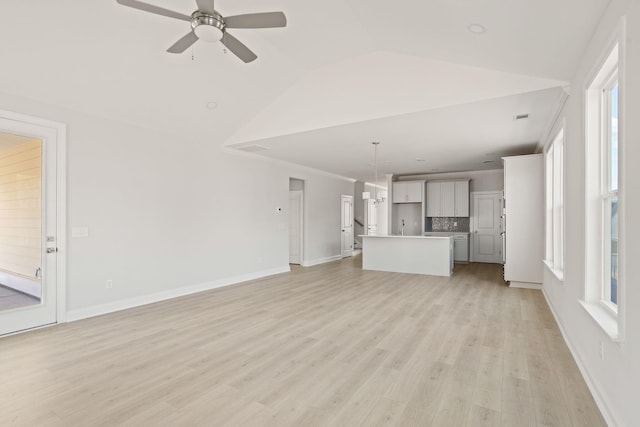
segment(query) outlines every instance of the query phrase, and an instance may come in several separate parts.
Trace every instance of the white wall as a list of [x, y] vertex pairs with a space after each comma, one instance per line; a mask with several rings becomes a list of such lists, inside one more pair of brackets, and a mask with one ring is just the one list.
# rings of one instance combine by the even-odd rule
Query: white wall
[[504, 188], [504, 173], [503, 169], [498, 169], [494, 170], [487, 170], [471, 171], [444, 173], [438, 173], [420, 174], [408, 176], [401, 176], [397, 178], [400, 180], [437, 180], [448, 179], [471, 178], [470, 188], [470, 192], [481, 191], [502, 191]]
[[332, 178], [325, 174], [305, 168], [289, 165], [290, 169], [295, 171], [295, 176], [305, 180], [305, 200], [304, 211], [305, 230], [304, 243], [304, 265], [311, 265], [328, 260], [341, 257], [341, 219], [340, 214], [341, 210], [340, 195], [354, 195], [354, 180]]
[[[290, 175], [305, 180], [305, 258], [310, 261], [327, 259], [340, 255], [340, 194], [353, 195], [353, 182], [309, 169], [269, 160], [253, 155], [219, 149], [217, 141], [168, 135], [8, 95], [1, 95], [0, 109], [36, 116], [68, 124], [68, 188], [67, 307], [71, 311], [140, 298], [150, 294], [167, 293], [179, 288], [288, 269], [288, 200]], [[89, 238], [70, 238], [72, 226], [89, 226]], [[113, 279], [113, 289], [105, 289], [106, 279]]]
[[[640, 167], [640, 121], [636, 119], [640, 114], [640, 15], [640, 1], [613, 0], [590, 44], [571, 84], [571, 93], [552, 135], [557, 134], [561, 121], [566, 120], [565, 141], [565, 256], [564, 283], [559, 282], [552, 273], [545, 269], [544, 290], [573, 351], [586, 376], [607, 419], [612, 425], [627, 426], [640, 426], [640, 411], [638, 407], [638, 392], [640, 388], [640, 289], [638, 281], [640, 274], [640, 220]], [[587, 78], [599, 63], [618, 24], [621, 16], [627, 14], [627, 41], [625, 74], [627, 86], [623, 96], [627, 120], [620, 122], [620, 133], [625, 135], [621, 174], [621, 191], [625, 191], [620, 214], [627, 218], [625, 234], [626, 245], [624, 249], [626, 284], [626, 340], [622, 343], [614, 343], [577, 302], [584, 296], [585, 242], [584, 133], [584, 89], [588, 84]], [[604, 347], [604, 361], [600, 357], [600, 342]], [[576, 18], [581, 14], [576, 9]]]

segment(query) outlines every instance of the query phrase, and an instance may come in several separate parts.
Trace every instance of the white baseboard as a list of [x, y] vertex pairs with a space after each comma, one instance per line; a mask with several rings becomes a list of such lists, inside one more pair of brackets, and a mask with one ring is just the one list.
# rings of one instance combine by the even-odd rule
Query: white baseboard
[[302, 266], [307, 267], [313, 266], [321, 264], [338, 260], [342, 259], [342, 258], [341, 254], [336, 256], [326, 257], [308, 261], [303, 261]]
[[542, 290], [542, 284], [540, 283], [521, 282], [517, 281], [509, 281], [509, 287], [514, 288], [520, 288], [529, 289]]
[[578, 353], [572, 342], [559, 319], [551, 303], [545, 290], [542, 288], [542, 292], [549, 307], [552, 313], [560, 331], [581, 373], [583, 378], [606, 422], [608, 426], [612, 427], [620, 425], [616, 421], [604, 396], [604, 394], [600, 393], [595, 381], [593, 380]]
[[289, 265], [287, 266], [264, 270], [203, 283], [192, 285], [127, 299], [68, 311], [66, 314], [66, 321], [69, 322], [110, 313], [153, 303], [174, 298], [248, 281], [291, 271]]

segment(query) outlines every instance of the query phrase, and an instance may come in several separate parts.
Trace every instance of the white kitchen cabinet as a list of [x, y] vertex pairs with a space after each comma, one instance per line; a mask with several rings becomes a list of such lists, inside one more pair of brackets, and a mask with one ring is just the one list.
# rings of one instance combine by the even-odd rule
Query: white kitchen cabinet
[[441, 184], [441, 198], [440, 217], [451, 217], [455, 216], [455, 185], [453, 181], [442, 181]]
[[437, 181], [432, 181], [426, 183], [426, 217], [437, 217], [441, 216], [440, 214], [441, 196], [441, 183]]
[[543, 154], [504, 157], [504, 204], [505, 243], [504, 254], [505, 259], [504, 272], [505, 280], [510, 282], [510, 286], [519, 287], [535, 287], [540, 288], [543, 280], [544, 230], [544, 199]]
[[428, 181], [426, 187], [426, 217], [469, 217], [469, 179], [464, 180], [438, 181]]
[[421, 203], [423, 199], [423, 191], [424, 181], [398, 181], [393, 183], [393, 194], [392, 199], [393, 203]]
[[469, 240], [468, 235], [454, 235], [454, 261], [458, 262], [469, 263]]
[[455, 189], [455, 210], [454, 217], [469, 217], [469, 181], [467, 180], [454, 181]]
[[424, 196], [425, 180], [419, 181], [397, 181], [392, 183], [392, 203], [390, 207], [390, 233], [398, 235], [403, 234], [406, 236], [412, 235], [416, 235], [420, 236], [424, 232], [425, 226]]

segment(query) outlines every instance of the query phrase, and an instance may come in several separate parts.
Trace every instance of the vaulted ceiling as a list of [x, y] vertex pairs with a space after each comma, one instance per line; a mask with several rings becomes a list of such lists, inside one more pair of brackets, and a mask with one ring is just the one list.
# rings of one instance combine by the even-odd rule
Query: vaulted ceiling
[[[286, 29], [234, 30], [233, 34], [259, 55], [256, 61], [245, 65], [220, 45], [200, 42], [182, 55], [167, 54], [165, 50], [189, 30], [188, 23], [120, 6], [114, 0], [86, 1], [4, 0], [0, 6], [0, 35], [2, 42], [3, 67], [0, 91], [116, 120], [202, 140], [206, 143], [239, 147], [258, 144], [269, 148], [258, 153], [364, 180], [371, 178], [372, 140], [379, 140], [382, 172], [407, 173], [453, 170], [480, 169], [489, 156], [494, 162], [500, 155], [531, 150], [548, 129], [563, 94], [559, 88], [567, 85], [608, 0], [484, 0], [400, 0], [388, 3], [377, 0], [326, 0], [318, 3], [287, 0], [217, 0], [216, 9], [223, 15], [282, 10], [289, 20]], [[193, 0], [147, 0], [156, 5], [190, 15], [196, 8]], [[478, 35], [467, 30], [470, 24], [481, 24], [487, 31]], [[529, 113], [528, 120], [514, 122], [513, 115]]]

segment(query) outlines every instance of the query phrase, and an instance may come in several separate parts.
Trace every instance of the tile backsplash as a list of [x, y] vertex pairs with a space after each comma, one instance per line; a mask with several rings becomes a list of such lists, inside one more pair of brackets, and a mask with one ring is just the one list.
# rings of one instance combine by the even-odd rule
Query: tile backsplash
[[[425, 226], [427, 232], [470, 232], [470, 218], [466, 217], [426, 217]], [[454, 223], [458, 223], [455, 226]]]

